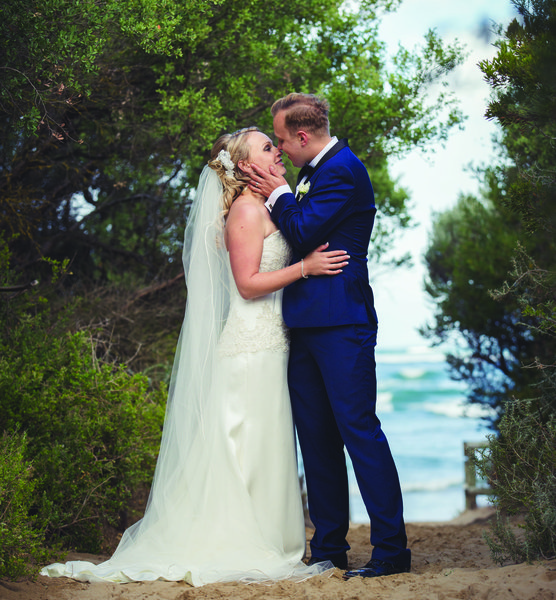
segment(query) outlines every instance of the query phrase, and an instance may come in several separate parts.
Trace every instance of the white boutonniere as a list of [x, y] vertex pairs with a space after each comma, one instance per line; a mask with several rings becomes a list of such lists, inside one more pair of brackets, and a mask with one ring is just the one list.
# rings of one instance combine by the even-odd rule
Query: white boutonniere
[[310, 186], [310, 182], [308, 181], [304, 183], [299, 185], [297, 189], [300, 199], [307, 193], [309, 192]]

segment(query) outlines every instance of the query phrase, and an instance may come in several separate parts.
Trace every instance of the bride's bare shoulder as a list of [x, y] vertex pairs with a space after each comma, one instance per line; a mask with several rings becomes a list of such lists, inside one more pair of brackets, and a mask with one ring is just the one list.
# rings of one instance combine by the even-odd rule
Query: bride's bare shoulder
[[227, 222], [230, 223], [243, 222], [251, 224], [260, 224], [264, 222], [265, 215], [261, 209], [260, 204], [256, 202], [251, 198], [247, 196], [239, 196], [233, 203], [228, 213]]

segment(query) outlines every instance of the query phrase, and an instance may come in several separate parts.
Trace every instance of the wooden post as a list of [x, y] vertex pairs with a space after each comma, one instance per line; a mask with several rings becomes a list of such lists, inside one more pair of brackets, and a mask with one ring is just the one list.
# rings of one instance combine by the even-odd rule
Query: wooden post
[[492, 491], [490, 487], [486, 486], [478, 487], [476, 470], [472, 459], [477, 449], [488, 447], [488, 442], [464, 442], [465, 470], [465, 480], [464, 484], [465, 500], [465, 506], [466, 510], [477, 509], [476, 499], [477, 495], [489, 495]]

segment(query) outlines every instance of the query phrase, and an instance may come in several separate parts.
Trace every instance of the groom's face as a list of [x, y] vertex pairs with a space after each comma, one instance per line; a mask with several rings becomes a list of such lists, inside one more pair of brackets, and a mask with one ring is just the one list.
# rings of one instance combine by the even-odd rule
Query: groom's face
[[274, 117], [273, 123], [274, 131], [277, 141], [277, 149], [286, 154], [295, 167], [302, 167], [307, 160], [305, 156], [304, 148], [298, 135], [292, 133], [286, 128], [285, 121], [285, 111], [279, 111]]

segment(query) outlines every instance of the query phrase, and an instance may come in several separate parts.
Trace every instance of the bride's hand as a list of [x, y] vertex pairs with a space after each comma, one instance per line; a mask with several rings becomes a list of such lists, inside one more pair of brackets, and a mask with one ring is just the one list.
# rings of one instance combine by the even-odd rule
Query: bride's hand
[[325, 251], [330, 244], [326, 243], [318, 247], [304, 258], [303, 265], [303, 273], [306, 275], [335, 275], [342, 272], [342, 268], [346, 266], [350, 257], [345, 250]]

